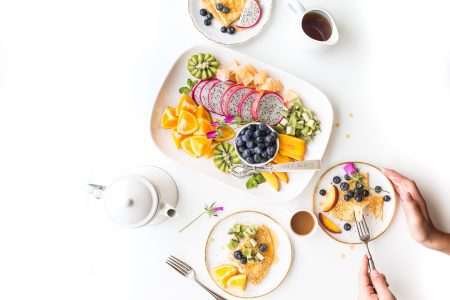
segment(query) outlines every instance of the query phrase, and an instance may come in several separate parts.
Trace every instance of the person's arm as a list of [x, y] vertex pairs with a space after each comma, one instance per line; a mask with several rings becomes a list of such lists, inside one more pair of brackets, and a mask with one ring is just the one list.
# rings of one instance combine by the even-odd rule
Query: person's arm
[[364, 255], [361, 265], [359, 276], [359, 291], [358, 300], [396, 300], [395, 296], [389, 289], [385, 276], [376, 270], [369, 273], [368, 270], [368, 259], [366, 255]]
[[428, 248], [443, 252], [450, 255], [450, 234], [438, 230], [434, 225], [429, 215], [426, 203], [415, 183], [415, 182], [392, 170], [388, 169], [383, 169], [382, 172], [391, 180], [398, 195], [400, 196], [402, 205], [405, 213], [408, 226], [412, 236], [416, 241]]

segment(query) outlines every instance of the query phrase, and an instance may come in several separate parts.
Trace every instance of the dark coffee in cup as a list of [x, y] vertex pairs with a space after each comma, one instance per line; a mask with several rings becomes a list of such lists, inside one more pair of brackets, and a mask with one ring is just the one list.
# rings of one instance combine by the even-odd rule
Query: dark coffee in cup
[[310, 11], [305, 14], [302, 19], [302, 28], [305, 33], [311, 38], [318, 41], [327, 41], [331, 37], [332, 33], [332, 26], [330, 22], [327, 17], [320, 13], [314, 11]]

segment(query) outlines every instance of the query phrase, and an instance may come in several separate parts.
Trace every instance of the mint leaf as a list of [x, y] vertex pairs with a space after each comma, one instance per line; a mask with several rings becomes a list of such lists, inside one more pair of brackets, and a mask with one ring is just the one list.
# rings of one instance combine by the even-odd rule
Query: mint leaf
[[191, 78], [187, 79], [187, 85], [191, 90], [193, 86], [193, 83], [191, 79], [189, 79]]
[[180, 89], [179, 87], [179, 92], [180, 94], [184, 94], [188, 95], [191, 89], [187, 87], [181, 87]]

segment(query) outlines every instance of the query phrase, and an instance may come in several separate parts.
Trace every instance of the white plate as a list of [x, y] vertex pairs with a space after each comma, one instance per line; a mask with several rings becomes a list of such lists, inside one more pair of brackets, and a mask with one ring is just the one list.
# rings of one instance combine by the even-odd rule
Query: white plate
[[222, 184], [240, 191], [246, 195], [269, 201], [288, 201], [299, 195], [307, 186], [316, 171], [303, 171], [289, 174], [289, 184], [282, 183], [279, 193], [268, 184], [263, 184], [253, 189], [246, 189], [245, 185], [246, 179], [237, 178], [222, 172], [215, 167], [212, 159], [194, 158], [175, 147], [169, 130], [161, 128], [160, 123], [161, 117], [165, 107], [169, 105], [175, 107], [180, 98], [179, 87], [185, 85], [187, 78], [192, 78], [187, 70], [188, 59], [194, 54], [201, 53], [212, 53], [222, 64], [234, 59], [243, 64], [252, 64], [256, 69], [268, 71], [271, 77], [281, 80], [286, 89], [291, 89], [299, 94], [304, 104], [317, 114], [321, 122], [321, 133], [309, 144], [305, 159], [322, 159], [329, 140], [333, 123], [333, 110], [328, 98], [318, 89], [310, 84], [296, 77], [255, 59], [224, 47], [197, 46], [185, 51], [175, 62], [161, 87], [153, 106], [150, 130], [153, 142], [162, 153], [181, 166], [187, 166], [193, 171], [198, 172]]
[[[354, 162], [355, 167], [360, 169], [361, 171], [369, 174], [370, 194], [374, 196], [380, 196], [389, 195], [392, 199], [388, 202], [383, 202], [383, 220], [376, 220], [367, 212], [363, 213], [370, 231], [371, 240], [375, 239], [383, 234], [390, 225], [394, 217], [396, 209], [396, 197], [394, 189], [390, 181], [381, 172], [377, 167], [366, 163], [358, 162]], [[316, 215], [320, 212], [324, 212], [320, 203], [325, 198], [318, 193], [322, 189], [329, 190], [330, 186], [333, 182], [332, 180], [334, 176], [340, 176], [345, 183], [344, 176], [346, 172], [342, 169], [347, 162], [343, 162], [328, 169], [319, 179], [313, 191], [313, 210]], [[323, 227], [319, 221], [320, 226], [326, 234], [337, 241], [349, 244], [354, 244], [361, 243], [357, 231], [355, 222], [349, 222], [352, 227], [350, 231], [345, 231], [343, 228], [346, 221], [342, 221], [335, 218], [330, 213], [323, 213], [328, 217], [337, 225], [341, 228], [342, 233], [336, 234], [332, 233]], [[372, 189], [376, 186], [380, 186], [385, 192], [377, 193]], [[337, 186], [340, 192], [339, 186]]]
[[[242, 211], [230, 215], [222, 219], [214, 226], [209, 235], [206, 243], [205, 252], [205, 261], [208, 272], [213, 280], [222, 289], [226, 292], [234, 296], [242, 298], [251, 298], [263, 296], [275, 290], [282, 282], [287, 275], [291, 267], [293, 251], [291, 242], [288, 236], [282, 227], [274, 220], [270, 217], [260, 212], [248, 211]], [[234, 225], [232, 224], [265, 225], [270, 229], [272, 238], [274, 242], [275, 252], [274, 261], [268, 273], [258, 286], [254, 286], [248, 282], [245, 291], [231, 288], [222, 288], [215, 280], [212, 271], [218, 265], [231, 263], [228, 259], [230, 252], [227, 247], [231, 236], [227, 234], [229, 229]]]
[[269, 20], [272, 8], [272, 0], [258, 0], [262, 10], [262, 15], [260, 20], [254, 27], [237, 31], [233, 34], [223, 33], [219, 30], [223, 25], [217, 20], [213, 19], [211, 26], [206, 26], [203, 24], [205, 17], [201, 16], [199, 12], [202, 7], [200, 0], [189, 0], [188, 7], [189, 13], [192, 21], [197, 30], [210, 40], [225, 45], [232, 45], [243, 44], [254, 38], [258, 34], [261, 32]]

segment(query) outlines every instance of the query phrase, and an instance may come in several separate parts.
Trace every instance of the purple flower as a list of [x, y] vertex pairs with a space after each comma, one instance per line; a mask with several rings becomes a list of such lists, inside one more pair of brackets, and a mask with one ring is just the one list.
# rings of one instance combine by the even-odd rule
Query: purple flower
[[357, 173], [357, 171], [353, 163], [351, 162], [347, 163], [344, 167], [344, 171], [348, 174], [352, 174]]
[[223, 207], [216, 207], [211, 210], [214, 212], [223, 211]]
[[224, 120], [226, 124], [229, 124], [235, 121], [235, 117], [231, 116], [227, 116]]
[[206, 136], [208, 139], [212, 139], [218, 135], [218, 132], [216, 131], [211, 131], [212, 132], [208, 132], [206, 135]]
[[210, 124], [215, 127], [219, 127], [220, 125], [216, 122], [212, 121]]

